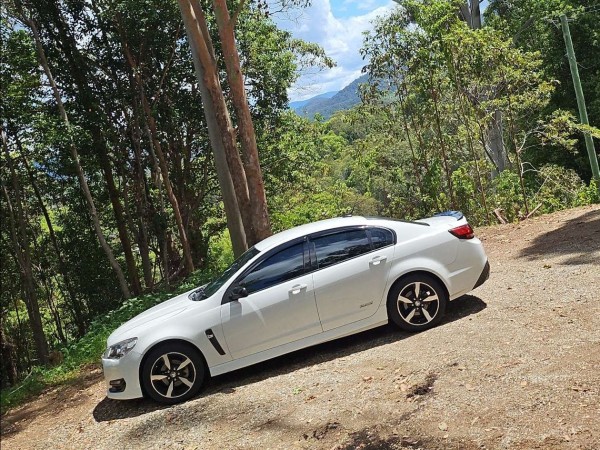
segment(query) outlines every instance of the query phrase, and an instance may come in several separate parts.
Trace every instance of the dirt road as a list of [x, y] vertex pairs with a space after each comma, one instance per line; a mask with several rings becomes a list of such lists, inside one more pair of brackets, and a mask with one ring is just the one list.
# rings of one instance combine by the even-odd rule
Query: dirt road
[[78, 386], [51, 392], [3, 417], [2, 449], [95, 448], [109, 449], [132, 448], [209, 449], [249, 448], [398, 449], [600, 449], [600, 206], [565, 211], [515, 224], [478, 229], [493, 267], [490, 280], [471, 294], [450, 304], [446, 321], [435, 329], [412, 335], [384, 327], [296, 353], [212, 380], [200, 397], [179, 406], [162, 407], [145, 400], [119, 402], [106, 400], [98, 369]]

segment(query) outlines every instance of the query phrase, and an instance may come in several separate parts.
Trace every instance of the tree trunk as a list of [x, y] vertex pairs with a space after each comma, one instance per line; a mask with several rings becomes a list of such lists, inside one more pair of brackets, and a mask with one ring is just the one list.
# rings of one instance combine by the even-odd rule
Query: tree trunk
[[59, 271], [63, 279], [69, 298], [69, 302], [72, 310], [77, 331], [77, 337], [83, 336], [86, 331], [86, 325], [83, 313], [83, 308], [81, 303], [77, 297], [70, 278], [65, 261], [56, 236], [53, 225], [39, 189], [33, 172], [28, 162], [21, 145], [17, 142], [24, 165], [28, 173], [30, 181], [42, 212], [49, 232], [51, 242], [56, 254], [58, 261]]
[[106, 184], [108, 193], [113, 210], [117, 227], [119, 237], [125, 257], [132, 293], [137, 296], [141, 291], [141, 287], [136, 264], [132, 249], [131, 242], [127, 228], [119, 193], [116, 187], [113, 174], [106, 147], [103, 144], [97, 147], [99, 150], [99, 161]]
[[493, 178], [499, 173], [505, 170], [507, 163], [505, 148], [503, 140], [503, 123], [502, 112], [499, 110], [494, 110], [492, 121], [488, 129], [487, 136], [487, 144], [489, 147], [490, 154], [493, 163], [497, 169], [493, 171]]
[[134, 126], [132, 129], [132, 143], [134, 151], [135, 173], [134, 181], [135, 195], [136, 200], [135, 203], [138, 220], [138, 229], [137, 238], [141, 258], [145, 284], [147, 288], [152, 288], [154, 283], [152, 272], [152, 265], [149, 254], [148, 235], [148, 231], [146, 225], [146, 219], [148, 215], [148, 211], [145, 188], [145, 178], [144, 171], [141, 160], [141, 156], [139, 124], [136, 115]]
[[[235, 41], [234, 28], [237, 14], [230, 18], [226, 0], [213, 0], [213, 9], [215, 13], [223, 53], [226, 67], [227, 78], [231, 92], [231, 100], [235, 109], [237, 120], [239, 142], [240, 140], [242, 158], [247, 179], [249, 196], [253, 212], [253, 218], [254, 240], [259, 241], [271, 235], [271, 231], [263, 179], [259, 159], [254, 127], [248, 104], [238, 52]], [[243, 7], [243, 1], [239, 7]], [[251, 245], [257, 242], [250, 242]]]
[[[189, 40], [199, 86], [201, 93], [211, 146], [213, 152], [217, 174], [222, 195], [234, 255], [238, 256], [248, 248], [247, 241], [247, 234], [238, 197], [247, 197], [247, 190], [240, 186], [241, 173], [235, 173], [236, 184], [231, 168], [236, 166], [235, 162], [230, 167], [225, 142], [227, 140], [227, 148], [232, 147], [237, 155], [237, 151], [232, 143], [233, 137], [227, 127], [227, 118], [217, 119], [217, 110], [221, 110], [225, 106], [213, 97], [207, 85], [215, 83], [209, 71], [216, 75], [214, 64], [206, 68], [204, 64], [210, 61], [208, 46], [204, 39], [200, 24], [190, 0], [179, 0], [179, 4]], [[225, 130], [221, 130], [221, 121], [224, 121], [226, 126]], [[220, 103], [216, 108], [215, 103]]]
[[[152, 175], [151, 177], [155, 186], [159, 193], [159, 211], [162, 218], [166, 218], [162, 189], [162, 185], [160, 177], [160, 170], [158, 162], [153, 149], [152, 136], [147, 123], [145, 123], [145, 133], [149, 141], [148, 151], [150, 156], [152, 167]], [[169, 234], [168, 228], [162, 224], [162, 222], [157, 225], [161, 228], [156, 230], [156, 233], [160, 250], [160, 255], [162, 260], [163, 276], [167, 285], [171, 282], [169, 276], [170, 272], [170, 266], [169, 257], [167, 249], [168, 234]]]
[[[505, 170], [507, 161], [506, 149], [504, 145], [503, 138], [502, 111], [496, 109], [493, 113], [493, 117], [484, 136], [484, 145], [489, 156], [497, 170], [492, 171], [492, 178], [496, 178], [497, 174]], [[480, 0], [467, 0], [467, 3], [460, 6], [460, 8], [463, 18], [472, 30], [476, 30], [482, 28], [480, 5]]]
[[11, 340], [6, 334], [2, 325], [0, 323], [0, 341], [2, 368], [2, 373], [8, 383], [9, 386], [13, 386], [16, 384], [18, 376], [14, 345]]
[[47, 364], [49, 360], [49, 350], [47, 341], [43, 327], [32, 269], [30, 252], [25, 219], [24, 215], [19, 182], [9, 152], [4, 131], [2, 129], [2, 143], [11, 175], [12, 183], [16, 201], [16, 210], [17, 216], [16, 220], [9, 194], [3, 182], [2, 187], [6, 200], [11, 232], [11, 237], [14, 249], [21, 271], [25, 296], [25, 301], [38, 359], [41, 364]]
[[143, 82], [139, 73], [139, 69], [126, 43], [124, 34], [119, 24], [119, 31], [121, 35], [121, 43], [124, 54], [133, 73], [133, 77], [137, 85], [141, 101], [141, 105], [145, 115], [146, 121], [150, 129], [152, 145], [158, 158], [160, 174], [169, 200], [173, 209], [175, 220], [177, 225], [183, 252], [184, 265], [186, 273], [190, 274], [194, 271], [194, 267], [189, 243], [185, 229], [178, 201], [174, 193], [170, 179], [167, 162], [158, 137], [158, 129], [145, 93]]
[[440, 114], [438, 106], [438, 94], [440, 91], [439, 86], [434, 88], [433, 83], [433, 74], [430, 74], [430, 83], [431, 95], [434, 106], [434, 113], [436, 128], [442, 156], [444, 170], [446, 174], [447, 181], [449, 192], [450, 203], [455, 210], [456, 206], [456, 203], [454, 195], [450, 164], [449, 166], [448, 154], [445, 141], [441, 127], [441, 123]]
[[[104, 236], [92, 196], [79, 159], [79, 155], [75, 146], [72, 141], [69, 145], [70, 152], [75, 166], [81, 188], [84, 194], [93, 223], [96, 234], [101, 245], [118, 279], [121, 290], [123, 295], [126, 299], [131, 297], [128, 285], [122, 270]], [[57, 85], [54, 79], [45, 55], [37, 29], [34, 21], [30, 19], [25, 20], [32, 31], [34, 38], [39, 59], [50, 84], [59, 110], [60, 116], [69, 131], [70, 126], [67, 114]]]

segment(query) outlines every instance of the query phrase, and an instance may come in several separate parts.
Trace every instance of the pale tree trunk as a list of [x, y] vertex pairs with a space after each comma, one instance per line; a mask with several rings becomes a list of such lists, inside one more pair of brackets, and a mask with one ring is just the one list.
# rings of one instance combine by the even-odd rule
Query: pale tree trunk
[[210, 141], [214, 157], [216, 169], [224, 204], [225, 211], [233, 249], [236, 256], [240, 255], [248, 247], [247, 240], [252, 241], [250, 236], [251, 230], [246, 228], [248, 220], [249, 201], [248, 192], [243, 170], [236, 147], [232, 129], [222, 92], [217, 76], [214, 54], [205, 39], [206, 28], [202, 13], [194, 0], [179, 0], [179, 4], [189, 40], [199, 86], [201, 93]]
[[194, 270], [194, 268], [190, 246], [185, 229], [178, 201], [173, 190], [169, 175], [167, 162], [158, 135], [158, 129], [145, 93], [143, 82], [140, 75], [138, 66], [133, 57], [125, 40], [124, 34], [119, 23], [119, 31], [121, 35], [121, 42], [124, 54], [133, 73], [133, 77], [140, 95], [141, 105], [144, 112], [145, 118], [150, 130], [152, 144], [158, 159], [161, 177], [170, 203], [172, 207], [183, 251], [184, 266], [187, 274], [191, 274]]
[[[496, 178], [497, 174], [505, 170], [508, 161], [503, 140], [502, 112], [499, 110], [492, 111], [492, 118], [484, 135], [484, 143], [485, 149], [496, 169], [492, 173], [492, 178]], [[460, 8], [463, 18], [469, 26], [474, 30], [482, 28], [480, 5], [480, 0], [467, 0], [467, 2], [462, 4]]]
[[70, 278], [64, 258], [57, 239], [51, 219], [37, 184], [34, 173], [31, 168], [21, 145], [17, 142], [21, 157], [29, 176], [30, 181], [47, 225], [51, 242], [54, 248], [58, 261], [59, 271], [62, 276], [66, 290], [68, 294], [72, 311], [77, 329], [77, 336], [80, 337], [84, 335], [86, 330], [86, 326], [84, 317], [82, 304], [77, 297]]
[[[69, 146], [70, 151], [76, 170], [80, 185], [85, 197], [96, 234], [101, 245], [108, 259], [110, 264], [116, 275], [123, 295], [126, 299], [131, 297], [128, 285], [122, 270], [115, 257], [103, 233], [95, 205], [81, 165], [78, 152], [72, 141]], [[70, 124], [58, 87], [54, 79], [45, 55], [37, 29], [34, 21], [30, 19], [25, 19], [25, 21], [33, 33], [39, 60], [47, 77], [57, 104], [61, 118], [66, 126], [69, 131]]]
[[263, 179], [259, 159], [254, 127], [249, 108], [239, 56], [235, 41], [234, 27], [238, 16], [244, 5], [244, 0], [241, 0], [237, 10], [231, 18], [225, 0], [213, 0], [213, 5], [226, 67], [227, 78], [231, 92], [231, 99], [236, 113], [238, 129], [238, 137], [240, 142], [242, 158], [247, 179], [250, 202], [254, 213], [253, 221], [254, 239], [260, 241], [271, 235], [270, 225]]
[[503, 137], [503, 121], [502, 112], [499, 110], [494, 110], [492, 121], [488, 129], [487, 136], [487, 143], [492, 161], [496, 168], [494, 176], [505, 170], [507, 165], [507, 161]]
[[29, 244], [18, 179], [9, 153], [4, 130], [2, 130], [2, 143], [11, 175], [12, 183], [16, 201], [16, 218], [10, 197], [6, 187], [2, 180], [2, 188], [7, 204], [7, 208], [11, 233], [11, 238], [16, 256], [20, 267], [24, 290], [25, 303], [36, 349], [37, 358], [41, 364], [47, 364], [49, 360], [49, 350], [47, 340], [44, 332], [33, 274]]
[[481, 23], [480, 0], [467, 0], [459, 6], [460, 10], [460, 15], [464, 21], [468, 24], [470, 28], [475, 29], [481, 28]]
[[56, 10], [62, 40], [64, 45], [70, 72], [73, 80], [80, 93], [79, 100], [84, 109], [94, 113], [94, 117], [91, 123], [91, 133], [92, 141], [99, 156], [99, 162], [101, 167], [114, 215], [119, 238], [125, 259], [132, 292], [137, 295], [141, 289], [137, 267], [131, 246], [131, 241], [128, 233], [118, 190], [115, 184], [105, 139], [100, 119], [101, 114], [96, 103], [93, 99], [93, 94], [89, 87], [88, 72], [85, 61], [80, 52], [74, 39], [64, 29], [64, 22], [59, 19], [61, 13]]

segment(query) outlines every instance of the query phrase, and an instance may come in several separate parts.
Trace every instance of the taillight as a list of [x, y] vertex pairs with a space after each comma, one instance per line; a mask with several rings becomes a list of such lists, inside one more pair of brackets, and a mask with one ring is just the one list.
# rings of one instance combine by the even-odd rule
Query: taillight
[[472, 228], [469, 224], [466, 224], [449, 230], [450, 233], [456, 237], [460, 239], [471, 239], [475, 237], [474, 232]]

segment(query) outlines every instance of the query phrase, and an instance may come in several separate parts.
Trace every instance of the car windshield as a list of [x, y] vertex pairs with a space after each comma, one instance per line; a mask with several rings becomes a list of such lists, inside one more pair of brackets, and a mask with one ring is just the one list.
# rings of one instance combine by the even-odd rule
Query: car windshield
[[254, 247], [252, 247], [245, 252], [237, 259], [217, 278], [205, 286], [196, 290], [190, 294], [189, 298], [196, 301], [205, 299], [211, 296], [243, 266], [260, 252]]

